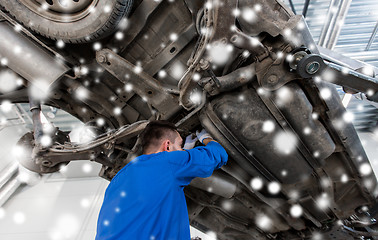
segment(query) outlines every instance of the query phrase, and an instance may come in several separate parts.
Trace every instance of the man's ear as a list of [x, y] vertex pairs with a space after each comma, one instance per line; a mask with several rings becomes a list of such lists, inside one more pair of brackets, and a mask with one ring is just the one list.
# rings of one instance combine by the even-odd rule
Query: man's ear
[[165, 140], [163, 143], [163, 151], [170, 151], [171, 149], [171, 144], [170, 140]]

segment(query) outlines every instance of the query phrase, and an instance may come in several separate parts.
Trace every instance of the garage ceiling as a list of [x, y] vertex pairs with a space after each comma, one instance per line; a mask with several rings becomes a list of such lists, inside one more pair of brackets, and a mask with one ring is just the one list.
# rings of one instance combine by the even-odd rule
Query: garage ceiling
[[[378, 41], [376, 36], [378, 28], [378, 0], [352, 0], [351, 2], [344, 21], [336, 23], [341, 27], [340, 34], [333, 50], [337, 52], [353, 59], [365, 62], [378, 68]], [[326, 23], [329, 10], [336, 14], [338, 9], [329, 7], [337, 5], [337, 3], [342, 1], [346, 2], [349, 0], [291, 0], [297, 14], [301, 14], [309, 2], [306, 17], [305, 18], [315, 42], [318, 42], [324, 27]], [[363, 132], [374, 132], [378, 126], [378, 111], [377, 104], [369, 101], [360, 94], [354, 94], [346, 109], [354, 114], [354, 119], [353, 123], [358, 131]], [[345, 96], [342, 88], [338, 88], [341, 97]], [[285, 4], [290, 5], [290, 0], [284, 0]]]

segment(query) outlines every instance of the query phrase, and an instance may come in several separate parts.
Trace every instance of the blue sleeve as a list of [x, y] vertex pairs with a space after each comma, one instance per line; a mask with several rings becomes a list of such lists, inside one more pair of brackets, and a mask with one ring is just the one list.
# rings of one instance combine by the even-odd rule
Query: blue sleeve
[[228, 156], [224, 148], [218, 143], [214, 141], [210, 141], [206, 146], [197, 147], [190, 150], [180, 151], [174, 151], [169, 159], [169, 162], [172, 167], [173, 174], [178, 182], [180, 186], [185, 186], [189, 184], [194, 177], [200, 177], [205, 178], [211, 176], [214, 170], [219, 168], [227, 163]]

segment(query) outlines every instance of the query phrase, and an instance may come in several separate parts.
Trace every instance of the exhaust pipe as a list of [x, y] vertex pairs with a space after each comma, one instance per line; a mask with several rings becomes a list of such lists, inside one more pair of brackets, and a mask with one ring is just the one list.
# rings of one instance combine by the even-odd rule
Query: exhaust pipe
[[215, 173], [211, 176], [207, 178], [197, 178], [193, 179], [190, 185], [196, 188], [216, 194], [225, 198], [232, 198], [235, 194], [239, 192], [239, 190], [237, 186], [237, 181], [234, 179], [225, 175], [220, 172], [213, 172]]
[[33, 84], [36, 80], [47, 82], [51, 86], [54, 82], [62, 77], [69, 69], [62, 61], [55, 58], [52, 54], [35, 43], [21, 33], [16, 31], [8, 22], [4, 21], [0, 23], [0, 58], [6, 59], [6, 65], [15, 72]]

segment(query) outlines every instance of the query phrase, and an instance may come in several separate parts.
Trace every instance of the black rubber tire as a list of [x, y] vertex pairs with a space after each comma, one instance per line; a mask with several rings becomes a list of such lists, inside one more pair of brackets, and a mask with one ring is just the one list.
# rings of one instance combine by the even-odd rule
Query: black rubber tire
[[[133, 0], [99, 0], [95, 7], [96, 11], [91, 11], [88, 15], [77, 21], [65, 23], [49, 20], [37, 14], [24, 5], [18, 0], [0, 0], [0, 5], [16, 19], [26, 27], [46, 37], [56, 40], [61, 40], [68, 43], [80, 43], [91, 42], [98, 40], [107, 36], [114, 32], [118, 24], [124, 16], [128, 15], [132, 6]], [[112, 8], [107, 12], [102, 11], [106, 5]]]

